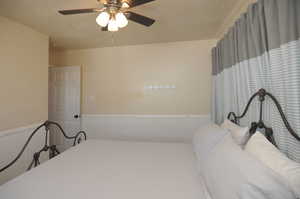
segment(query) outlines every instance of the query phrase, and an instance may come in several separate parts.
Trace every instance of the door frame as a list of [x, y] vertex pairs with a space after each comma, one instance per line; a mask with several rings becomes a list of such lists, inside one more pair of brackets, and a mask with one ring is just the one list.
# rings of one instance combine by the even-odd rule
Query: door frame
[[[80, 73], [79, 80], [80, 83], [79, 88], [79, 109], [77, 114], [79, 115], [78, 122], [79, 127], [79, 131], [82, 130], [82, 117], [81, 119], [82, 111], [82, 67], [78, 65], [70, 66], [53, 66], [53, 65], [48, 67], [48, 83], [49, 81], [48, 88], [48, 93], [50, 93], [50, 71], [54, 69], [72, 69], [77, 68], [75, 69], [79, 70], [79, 75]], [[48, 116], [49, 120], [51, 119], [50, 102], [50, 96], [48, 96]], [[78, 132], [70, 132], [64, 129], [68, 135], [68, 133], [76, 134]], [[64, 147], [60, 149], [63, 151], [66, 149], [64, 145]]]

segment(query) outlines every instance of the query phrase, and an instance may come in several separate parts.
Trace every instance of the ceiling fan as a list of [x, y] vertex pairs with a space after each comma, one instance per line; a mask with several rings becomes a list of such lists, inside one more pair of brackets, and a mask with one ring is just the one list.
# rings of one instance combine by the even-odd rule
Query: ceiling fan
[[117, 31], [122, 28], [128, 25], [128, 20], [141, 24], [148, 27], [152, 25], [155, 21], [155, 20], [145, 16], [133, 12], [129, 9], [135, 7], [151, 2], [156, 0], [96, 0], [103, 5], [103, 8], [94, 8], [82, 9], [64, 10], [60, 10], [59, 13], [65, 15], [81, 14], [88, 13], [93, 13], [98, 12], [100, 13], [96, 19], [97, 24], [101, 26], [103, 31]]

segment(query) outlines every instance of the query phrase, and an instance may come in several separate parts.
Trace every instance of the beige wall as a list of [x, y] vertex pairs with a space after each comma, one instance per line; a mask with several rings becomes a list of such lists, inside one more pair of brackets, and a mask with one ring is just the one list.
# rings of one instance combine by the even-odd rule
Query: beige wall
[[[208, 40], [206, 41], [193, 41], [132, 46], [118, 47], [112, 47], [95, 49], [75, 50], [60, 52], [56, 52], [52, 57], [52, 65], [65, 66], [79, 65], [83, 67], [82, 98], [82, 109], [84, 114], [210, 114], [211, 88], [211, 49], [215, 44], [216, 40]], [[175, 85], [177, 89], [166, 89], [155, 91], [144, 90], [144, 87], [150, 85]]]
[[47, 119], [48, 115], [47, 106], [48, 108], [48, 37], [25, 26], [12, 21], [6, 18], [0, 17], [0, 65], [1, 69], [0, 78], [0, 101], [0, 130], [14, 128], [28, 125], [42, 121]]

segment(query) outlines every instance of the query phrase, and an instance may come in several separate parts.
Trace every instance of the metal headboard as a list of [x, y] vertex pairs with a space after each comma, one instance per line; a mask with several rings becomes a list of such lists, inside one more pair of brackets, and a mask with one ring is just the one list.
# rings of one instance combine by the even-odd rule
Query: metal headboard
[[86, 133], [83, 131], [78, 132], [75, 136], [68, 136], [63, 129], [58, 123], [50, 121], [46, 121], [35, 129], [28, 138], [26, 142], [19, 153], [18, 154], [15, 159], [14, 159], [4, 167], [0, 168], [0, 173], [4, 171], [14, 165], [20, 158], [35, 134], [43, 127], [45, 127], [45, 132], [46, 130], [45, 137], [45, 143], [44, 147], [33, 155], [33, 159], [29, 166], [27, 170], [30, 170], [33, 166], [35, 167], [39, 165], [40, 163], [40, 154], [43, 152], [49, 152], [49, 159], [51, 159], [61, 153], [59, 151], [56, 146], [57, 145], [53, 145], [49, 146], [49, 138], [50, 126], [54, 126], [58, 127], [60, 131], [66, 139], [73, 140], [73, 147], [77, 144], [81, 143], [82, 139], [86, 140], [87, 138]]
[[230, 112], [227, 117], [228, 119], [237, 124], [239, 124], [239, 120], [243, 118], [247, 113], [251, 104], [255, 98], [255, 97], [259, 97], [260, 106], [259, 121], [257, 122], [252, 122], [251, 124], [250, 133], [251, 137], [255, 133], [257, 129], [264, 129], [266, 138], [273, 144], [277, 146], [276, 142], [275, 141], [273, 133], [273, 129], [269, 127], [267, 127], [263, 121], [263, 104], [265, 100], [266, 97], [270, 97], [270, 98], [275, 104], [278, 110], [282, 120], [289, 133], [297, 140], [300, 141], [300, 138], [298, 134], [293, 130], [286, 117], [283, 111], [281, 106], [278, 101], [273, 95], [269, 93], [264, 89], [261, 89], [253, 95], [252, 96], [248, 102], [246, 107], [242, 114], [243, 115], [237, 116], [234, 112]]

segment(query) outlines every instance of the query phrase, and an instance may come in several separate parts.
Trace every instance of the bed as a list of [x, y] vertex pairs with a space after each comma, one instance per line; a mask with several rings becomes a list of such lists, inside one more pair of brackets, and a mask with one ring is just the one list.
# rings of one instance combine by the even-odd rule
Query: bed
[[[134, 142], [110, 140], [88, 140], [82, 143], [86, 138], [85, 132], [79, 132], [73, 137], [68, 137], [59, 125], [49, 121], [40, 127], [44, 126], [48, 129], [49, 125], [53, 124], [59, 127], [66, 138], [74, 140], [74, 147], [61, 154], [54, 145], [48, 147], [47, 142], [48, 134], [46, 133], [45, 147], [34, 155], [33, 161], [29, 168], [36, 167], [0, 187], [0, 198], [11, 199], [51, 199], [55, 198], [66, 199], [98, 198], [113, 199], [154, 199], [254, 199], [300, 199], [300, 165], [287, 157], [277, 149], [272, 128], [266, 126], [263, 120], [263, 103], [266, 97], [270, 97], [274, 102], [288, 131], [295, 139], [300, 140], [299, 136], [291, 127], [284, 114], [280, 105], [274, 96], [262, 89], [261, 89], [251, 97], [244, 112], [239, 116], [233, 112], [228, 115], [228, 119], [221, 125], [211, 124], [199, 129], [195, 134], [192, 144], [174, 143]], [[251, 127], [241, 127], [237, 124], [245, 115], [255, 97], [259, 97], [260, 109], [258, 122], [252, 122]], [[15, 163], [22, 154], [30, 140], [36, 131], [34, 131], [17, 157], [5, 167], [0, 169], [0, 173]], [[44, 151], [49, 152], [50, 161], [39, 165], [39, 154]], [[265, 133], [257, 131], [263, 129]]]
[[0, 198], [15, 199], [37, 199], [41, 198], [46, 199], [60, 198], [65, 199], [100, 198], [122, 199], [126, 198], [135, 199], [159, 198], [186, 199], [210, 199], [204, 184], [197, 172], [194, 153], [191, 145], [178, 143], [155, 143], [135, 142], [100, 140], [89, 140], [72, 148], [9, 182], [0, 187]]

